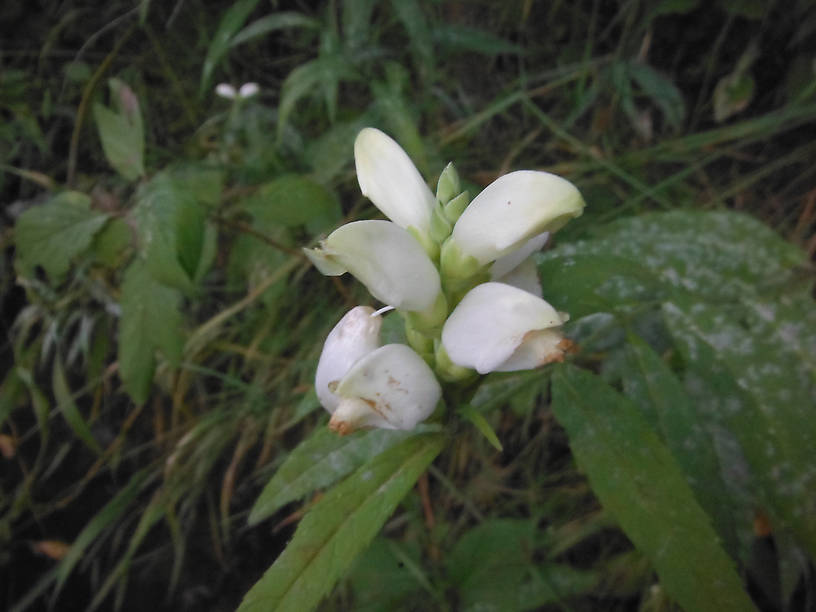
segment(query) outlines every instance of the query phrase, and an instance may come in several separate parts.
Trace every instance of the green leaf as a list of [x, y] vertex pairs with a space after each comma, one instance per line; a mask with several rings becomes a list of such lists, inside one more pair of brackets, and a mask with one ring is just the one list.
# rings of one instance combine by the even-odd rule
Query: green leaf
[[198, 269], [204, 241], [205, 225], [204, 211], [190, 191], [179, 181], [167, 173], [160, 173], [138, 190], [133, 215], [137, 225], [141, 249], [150, 271], [159, 282], [187, 291], [192, 290], [192, 281]]
[[697, 503], [683, 475], [666, 447], [662, 445], [632, 404], [596, 376], [570, 366], [558, 366], [553, 376], [553, 411], [568, 433], [572, 450], [577, 462], [587, 474], [593, 490], [603, 505], [616, 519], [637, 548], [649, 558], [669, 595], [687, 610], [721, 612], [755, 610], [753, 603], [744, 591], [731, 559], [723, 551], [706, 514]]
[[206, 57], [203, 64], [198, 97], [202, 97], [210, 85], [214, 70], [224, 57], [232, 44], [233, 36], [243, 25], [257, 5], [260, 0], [238, 0], [224, 14], [208, 48]]
[[102, 454], [102, 448], [94, 437], [88, 424], [85, 420], [74, 400], [66, 379], [60, 356], [55, 356], [52, 375], [52, 386], [54, 394], [64, 418], [78, 438], [84, 442], [91, 450], [98, 454]]
[[338, 201], [334, 194], [308, 177], [294, 174], [287, 174], [261, 185], [256, 193], [244, 203], [245, 208], [252, 214], [255, 227], [261, 231], [269, 231], [280, 226], [289, 227], [305, 226], [311, 234], [316, 235], [337, 224], [342, 214]]
[[123, 218], [115, 218], [110, 220], [94, 238], [92, 248], [95, 261], [106, 268], [115, 269], [119, 268], [133, 243], [134, 235], [131, 228]]
[[119, 371], [127, 391], [135, 403], [142, 404], [149, 395], [156, 364], [155, 352], [159, 349], [174, 368], [179, 364], [184, 343], [184, 338], [181, 330], [182, 320], [179, 308], [181, 297], [179, 292], [156, 281], [144, 263], [138, 259], [132, 263], [125, 273], [122, 286], [121, 303], [122, 314], [120, 322], [118, 351]]
[[424, 13], [417, 0], [391, 0], [391, 7], [404, 27], [409, 37], [411, 50], [417, 66], [421, 72], [428, 74], [434, 69], [433, 45], [429, 26]]
[[666, 321], [692, 371], [729, 400], [725, 402], [721, 417], [738, 440], [762, 490], [763, 498], [778, 526], [788, 526], [812, 555], [816, 555], [816, 471], [813, 467], [813, 450], [816, 446], [816, 424], [811, 417], [812, 407], [816, 402], [816, 384], [812, 364], [801, 359], [798, 353], [788, 347], [787, 338], [795, 333], [797, 326], [813, 318], [812, 305], [797, 318], [790, 320], [775, 318], [779, 312], [772, 304], [747, 301], [743, 304], [718, 306], [678, 301], [664, 305]]
[[354, 591], [354, 612], [390, 612], [394, 610], [408, 609], [409, 600], [412, 596], [420, 595], [427, 600], [427, 595], [421, 593], [422, 585], [416, 573], [411, 571], [411, 567], [421, 568], [419, 547], [417, 542], [407, 542], [399, 546], [383, 537], [377, 537], [359, 557], [350, 576], [350, 580]]
[[486, 55], [513, 54], [523, 53], [522, 47], [499, 37], [488, 31], [461, 25], [443, 23], [434, 27], [432, 33], [434, 40], [443, 49], [449, 52], [472, 52]]
[[117, 79], [110, 79], [111, 98], [115, 111], [98, 104], [94, 104], [93, 111], [105, 155], [109, 163], [123, 178], [132, 181], [144, 175], [144, 136], [143, 123], [138, 99], [129, 86]]
[[[663, 289], [673, 289], [680, 295], [694, 294], [708, 301], [739, 301], [748, 293], [766, 294], [776, 288], [783, 288], [798, 281], [796, 267], [805, 265], [805, 255], [801, 250], [779, 237], [774, 231], [750, 216], [735, 212], [674, 211], [665, 213], [653, 213], [622, 219], [594, 229], [595, 238], [564, 244], [539, 256], [541, 264], [566, 256], [579, 257], [592, 256], [625, 258], [629, 260], [620, 279], [613, 281], [622, 285], [603, 294], [627, 298], [634, 291], [633, 299], [643, 299], [648, 294], [637, 294], [638, 286], [646, 280], [640, 273], [631, 273], [632, 267], [648, 270], [648, 276], [657, 276]], [[564, 270], [559, 288], [567, 290], [569, 270]], [[550, 293], [548, 288], [545, 299], [557, 300], [556, 292]]]
[[231, 39], [229, 46], [234, 47], [248, 41], [265, 35], [278, 30], [290, 28], [306, 28], [316, 30], [320, 28], [320, 22], [317, 20], [297, 12], [283, 11], [265, 16], [253, 22], [244, 28]]
[[304, 612], [314, 609], [323, 597], [349, 568], [358, 554], [367, 547], [401, 500], [448, 441], [443, 434], [421, 434], [409, 438], [374, 458], [325, 495], [302, 520], [292, 540], [274, 564], [245, 596], [239, 608], [240, 612], [252, 610], [268, 610]]
[[629, 62], [629, 73], [645, 95], [653, 101], [661, 111], [667, 123], [676, 129], [680, 129], [686, 113], [685, 103], [681, 92], [669, 78], [648, 65], [640, 62]]
[[656, 299], [664, 293], [663, 284], [657, 275], [633, 259], [607, 254], [573, 254], [547, 254], [541, 258], [538, 268], [542, 286], [546, 288], [545, 298], [555, 307], [570, 314], [575, 319], [597, 312], [610, 312], [626, 305], [637, 304]]
[[341, 437], [324, 427], [319, 429], [309, 438], [298, 445], [264, 488], [251, 510], [248, 521], [251, 526], [270, 516], [283, 505], [303, 497], [316, 490], [330, 486], [384, 451], [411, 436], [413, 432], [394, 431], [377, 429]]
[[15, 232], [18, 271], [25, 276], [33, 276], [35, 266], [41, 265], [51, 280], [60, 280], [68, 270], [73, 259], [88, 249], [94, 236], [106, 223], [108, 216], [102, 212], [91, 210], [89, 197], [81, 193], [69, 191], [60, 193], [45, 204], [31, 208], [22, 214], [18, 219]]
[[623, 382], [626, 394], [637, 406], [654, 431], [658, 432], [683, 471], [700, 504], [709, 514], [728, 551], [734, 556], [740, 551], [734, 521], [734, 517], [738, 509], [750, 517], [750, 509], [736, 507], [735, 501], [727, 495], [728, 489], [724, 480], [724, 469], [720, 462], [715, 443], [715, 423], [710, 423], [703, 412], [705, 408], [692, 400], [666, 363], [639, 337], [630, 334], [626, 350], [628, 368]]
[[462, 418], [468, 421], [475, 426], [480, 433], [484, 436], [494, 449], [499, 452], [503, 452], [503, 447], [495, 432], [483, 415], [470, 405], [466, 405], [460, 408], [459, 413]]

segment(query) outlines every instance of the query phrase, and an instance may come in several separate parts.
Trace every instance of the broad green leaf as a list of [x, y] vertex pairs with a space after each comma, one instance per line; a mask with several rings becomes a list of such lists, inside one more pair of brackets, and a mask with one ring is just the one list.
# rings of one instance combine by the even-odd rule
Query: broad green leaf
[[61, 358], [57, 355], [54, 359], [52, 375], [52, 387], [61, 412], [66, 421], [79, 439], [94, 452], [98, 454], [102, 454], [102, 449], [93, 435], [89, 426], [75, 402], [65, 376]]
[[653, 429], [659, 433], [685, 475], [700, 504], [711, 516], [714, 526], [730, 553], [735, 556], [739, 550], [734, 519], [736, 508], [733, 500], [729, 498], [723, 476], [724, 470], [717, 452], [711, 424], [702, 412], [706, 408], [695, 403], [687, 394], [682, 385], [665, 362], [639, 337], [630, 335], [626, 348], [628, 367], [623, 381], [626, 394], [640, 410]]
[[[569, 256], [577, 257], [592, 256], [625, 258], [635, 263], [627, 265], [626, 274], [632, 264], [658, 277], [663, 287], [673, 288], [681, 295], [694, 294], [706, 300], [742, 300], [747, 292], [764, 294], [797, 282], [796, 266], [805, 266], [805, 257], [801, 250], [781, 238], [767, 226], [747, 215], [733, 212], [673, 211], [665, 213], [653, 213], [622, 219], [594, 229], [594, 238], [563, 244], [539, 256], [541, 266], [554, 259]], [[643, 280], [638, 276], [631, 282], [625, 273], [616, 283], [621, 284], [611, 295], [625, 294], [636, 289]], [[549, 293], [544, 282], [546, 300], [557, 300], [557, 296]], [[569, 271], [563, 271], [564, 285]]]
[[225, 173], [222, 167], [202, 164], [186, 163], [172, 169], [170, 174], [176, 183], [182, 184], [185, 190], [192, 194], [196, 201], [206, 208], [212, 208], [220, 204], [225, 180]]
[[244, 206], [253, 216], [255, 227], [261, 231], [267, 231], [281, 226], [288, 227], [305, 226], [310, 233], [315, 235], [337, 224], [342, 214], [336, 196], [321, 185], [303, 175], [289, 174], [279, 177], [260, 186], [257, 192], [245, 202]]
[[576, 319], [598, 312], [613, 311], [623, 306], [641, 303], [659, 298], [665, 291], [659, 277], [636, 260], [613, 255], [589, 254], [570, 254], [560, 255], [546, 255], [541, 258], [538, 268], [546, 299], [555, 307], [570, 314], [572, 318]]
[[109, 218], [107, 214], [90, 209], [90, 198], [82, 193], [69, 191], [60, 193], [45, 204], [31, 208], [22, 214], [17, 221], [15, 232], [18, 271], [25, 276], [31, 276], [36, 266], [41, 266], [52, 280], [59, 280], [69, 269], [73, 259], [86, 250], [91, 244], [93, 237], [104, 225]]
[[756, 609], [744, 590], [731, 560], [722, 549], [706, 514], [698, 504], [682, 473], [666, 447], [660, 442], [632, 403], [594, 375], [571, 366], [559, 366], [553, 375], [553, 411], [568, 433], [571, 448], [578, 464], [586, 473], [593, 490], [602, 504], [616, 519], [637, 548], [649, 558], [669, 595], [686, 610], [722, 612], [730, 610], [742, 612]]
[[307, 143], [305, 156], [312, 170], [311, 177], [320, 184], [326, 185], [340, 173], [343, 169], [351, 164], [353, 160], [353, 144], [356, 136], [361, 129], [371, 124], [371, 120], [364, 116], [349, 122], [339, 122], [313, 140]]
[[243, 25], [257, 5], [260, 0], [237, 0], [225, 13], [220, 22], [217, 30], [213, 37], [207, 50], [207, 54], [203, 64], [198, 97], [202, 97], [210, 85], [214, 70], [222, 60], [231, 46], [233, 37]]
[[118, 355], [120, 375], [129, 394], [136, 404], [143, 403], [148, 397], [156, 365], [155, 350], [160, 350], [171, 365], [176, 366], [180, 362], [184, 341], [180, 309], [181, 295], [174, 289], [161, 284], [154, 279], [144, 262], [137, 260], [126, 271], [122, 285], [121, 302], [122, 315], [120, 321]]
[[140, 246], [150, 272], [160, 282], [189, 292], [201, 258], [205, 229], [205, 212], [190, 191], [180, 182], [167, 173], [160, 173], [138, 190], [136, 198], [137, 202], [133, 212], [140, 240]]
[[114, 218], [104, 225], [103, 229], [97, 233], [93, 240], [92, 249], [95, 261], [106, 268], [117, 269], [121, 266], [129, 250], [133, 246], [134, 232], [123, 218]]
[[143, 123], [138, 99], [129, 86], [117, 79], [110, 79], [111, 100], [114, 111], [96, 103], [93, 108], [94, 115], [105, 156], [113, 168], [125, 179], [133, 181], [144, 175], [144, 134]]
[[270, 516], [284, 504], [297, 500], [314, 491], [333, 484], [389, 448], [411, 436], [412, 432], [394, 431], [378, 429], [341, 436], [325, 427], [319, 429], [309, 438], [298, 445], [264, 488], [251, 510], [248, 521], [251, 526]]
[[667, 77], [648, 65], [640, 62], [629, 62], [629, 73], [644, 94], [650, 98], [661, 111], [666, 122], [676, 129], [681, 127], [686, 113], [685, 104], [682, 94], [674, 83]]
[[407, 492], [446, 444], [446, 437], [442, 434], [421, 434], [409, 438], [374, 458], [326, 494], [301, 521], [292, 540], [274, 564], [245, 596], [239, 608], [240, 612], [252, 610], [268, 610], [306, 612], [315, 608], [322, 598], [348, 569], [359, 553], [367, 547]]
[[[678, 302], [664, 305], [664, 314], [678, 345], [694, 373], [731, 400], [724, 406], [721, 417], [738, 440], [762, 490], [764, 502], [780, 526], [788, 526], [811, 553], [816, 556], [816, 472], [813, 461], [813, 450], [816, 446], [816, 425], [812, 418], [812, 408], [816, 403], [816, 384], [812, 367], [787, 346], [785, 339], [802, 322], [798, 320], [775, 320], [773, 306], [749, 301], [742, 305], [718, 306]], [[804, 311], [801, 320], [813, 316]]]
[[319, 29], [320, 22], [312, 18], [297, 12], [283, 11], [265, 16], [253, 22], [244, 28], [233, 37], [229, 43], [230, 48], [278, 30], [290, 28], [298, 28]]

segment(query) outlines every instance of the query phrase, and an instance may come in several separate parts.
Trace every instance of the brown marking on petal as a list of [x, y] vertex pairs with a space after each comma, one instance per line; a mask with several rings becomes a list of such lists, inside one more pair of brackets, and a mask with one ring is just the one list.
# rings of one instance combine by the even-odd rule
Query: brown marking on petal
[[564, 360], [564, 353], [560, 351], [556, 351], [548, 355], [543, 358], [539, 365], [541, 366], [546, 365], [552, 363], [562, 363]]
[[[388, 421], [388, 420], [383, 412], [375, 401], [370, 400], [366, 398], [361, 398], [361, 400], [367, 404], [371, 409], [374, 412], [381, 416], [384, 420]], [[386, 403], [384, 407], [389, 411], [391, 411], [390, 406]]]
[[335, 432], [341, 436], [345, 436], [351, 433], [356, 430], [354, 426], [350, 423], [337, 419], [333, 415], [329, 422], [329, 429]]
[[580, 350], [579, 345], [567, 338], [562, 338], [556, 346], [559, 349], [567, 353], [572, 354], [577, 354]]

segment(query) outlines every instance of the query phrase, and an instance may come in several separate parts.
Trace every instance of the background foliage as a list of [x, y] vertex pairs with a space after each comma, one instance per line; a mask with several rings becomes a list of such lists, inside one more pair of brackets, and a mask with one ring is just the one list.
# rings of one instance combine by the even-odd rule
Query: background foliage
[[[816, 7], [809, 1], [504, 2], [411, 0], [326, 2], [142, 2], [90, 6], [69, 2], [4, 2], [0, 12], [0, 192], [2, 199], [3, 378], [0, 404], [0, 607], [11, 609], [228, 609], [260, 603], [331, 609], [643, 609], [748, 609], [815, 610], [816, 505], [813, 467], [816, 341], [812, 288], [816, 194], [814, 158]], [[340, 439], [329, 434], [311, 385], [322, 340], [343, 311], [365, 299], [362, 289], [344, 276], [332, 284], [313, 272], [299, 251], [343, 221], [372, 216], [354, 178], [351, 147], [359, 128], [379, 126], [394, 136], [431, 180], [452, 159], [473, 193], [509, 169], [534, 168], [559, 173], [579, 185], [589, 207], [538, 260], [546, 299], [573, 316], [567, 332], [582, 347], [571, 363], [534, 372], [489, 376], [469, 402], [502, 441], [502, 453], [465, 421], [412, 434], [372, 431]], [[231, 102], [212, 93], [219, 82], [259, 82], [260, 95]], [[305, 572], [315, 591], [279, 579], [288, 572]], [[347, 513], [360, 523], [350, 531], [338, 526]], [[319, 551], [304, 569], [302, 550]]]

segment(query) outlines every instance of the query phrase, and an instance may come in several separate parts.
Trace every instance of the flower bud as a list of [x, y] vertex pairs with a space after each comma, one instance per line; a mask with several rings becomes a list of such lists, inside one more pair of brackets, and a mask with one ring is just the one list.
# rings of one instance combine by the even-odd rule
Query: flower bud
[[408, 346], [400, 344], [390, 344], [379, 348], [359, 359], [340, 381], [330, 384], [330, 389], [341, 399], [328, 425], [343, 436], [363, 427], [408, 430], [414, 429], [418, 423], [428, 418], [433, 412], [441, 396], [441, 388], [429, 366]]
[[431, 216], [435, 202], [434, 196], [407, 154], [394, 140], [379, 130], [372, 128], [364, 128], [357, 136], [354, 146], [355, 165], [361, 192], [373, 202], [376, 207], [395, 223], [404, 229], [413, 228], [423, 236], [429, 235]]
[[373, 296], [384, 303], [405, 311], [423, 311], [434, 306], [440, 295], [440, 278], [437, 270], [423, 249], [414, 237], [396, 224], [380, 220], [368, 220], [349, 223], [338, 228], [323, 241], [318, 249], [304, 249], [305, 253], [322, 274], [334, 276], [349, 272], [364, 284]]
[[568, 319], [567, 315], [558, 312], [544, 300], [522, 289], [498, 282], [489, 282], [478, 285], [467, 293], [448, 318], [442, 330], [442, 343], [451, 361], [458, 366], [475, 369], [480, 375], [495, 371], [511, 371], [529, 369], [555, 361], [560, 361], [570, 344], [555, 328], [560, 326]]
[[578, 190], [569, 181], [549, 173], [534, 171], [516, 171], [498, 178], [473, 199], [456, 223], [449, 240], [452, 244], [443, 246], [443, 262], [446, 248], [456, 252], [449, 255], [449, 259], [466, 261], [472, 257], [475, 261], [473, 265], [484, 266], [517, 249], [533, 237], [544, 232], [554, 232], [565, 224], [568, 220], [581, 214], [585, 204]]

